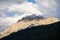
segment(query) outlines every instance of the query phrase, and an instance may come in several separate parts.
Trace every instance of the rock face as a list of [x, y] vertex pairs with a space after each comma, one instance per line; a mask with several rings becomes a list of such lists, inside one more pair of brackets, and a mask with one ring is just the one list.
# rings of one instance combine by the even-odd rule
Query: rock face
[[[51, 18], [47, 18], [47, 19], [39, 19], [39, 16], [38, 19], [35, 19], [35, 16], [33, 20], [25, 20], [23, 19], [13, 25], [11, 27], [8, 28], [6, 30], [0, 33], [0, 38], [4, 37], [14, 32], [17, 32], [19, 30], [25, 29], [32, 26], [38, 26], [38, 25], [49, 25], [49, 24], [52, 24], [56, 22], [60, 21], [60, 20], [57, 19], [57, 18], [51, 17]], [[39, 19], [39, 20], [38, 19]]]

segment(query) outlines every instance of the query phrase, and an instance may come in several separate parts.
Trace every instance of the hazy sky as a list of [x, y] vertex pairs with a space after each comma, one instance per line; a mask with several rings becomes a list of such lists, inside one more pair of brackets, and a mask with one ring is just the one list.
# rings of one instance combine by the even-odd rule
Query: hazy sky
[[42, 15], [46, 17], [53, 17], [51, 16], [56, 17], [60, 19], [59, 15], [60, 17], [60, 0], [0, 0], [0, 31], [4, 30], [6, 28], [11, 25], [12, 25], [17, 22], [18, 19], [20, 19], [25, 16], [28, 15], [36, 14], [37, 15]]

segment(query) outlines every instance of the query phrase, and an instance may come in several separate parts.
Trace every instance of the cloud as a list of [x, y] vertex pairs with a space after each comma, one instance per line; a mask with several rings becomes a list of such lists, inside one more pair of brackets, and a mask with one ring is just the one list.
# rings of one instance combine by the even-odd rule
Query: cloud
[[8, 27], [14, 24], [15, 22], [16, 24], [17, 19], [12, 17], [8, 17], [4, 18], [0, 18], [0, 32], [4, 30]]
[[[59, 2], [57, 2], [57, 0], [36, 0], [36, 4], [37, 4], [38, 8], [44, 14], [45, 17], [50, 17], [53, 16], [59, 18], [59, 16], [58, 17], [59, 13], [57, 13], [57, 8], [59, 9], [60, 7], [57, 6], [59, 5]], [[60, 12], [58, 11], [58, 12]], [[58, 0], [59, 1], [59, 0]], [[57, 14], [58, 14], [58, 15]]]
[[[20, 4], [25, 2], [25, 0], [0, 0], [0, 16], [1, 16], [3, 15], [1, 14], [6, 15], [10, 13], [9, 9], [6, 8], [13, 5], [15, 5]], [[12, 13], [11, 11], [12, 14], [16, 12], [14, 12]]]
[[27, 0], [0, 0], [0, 3], [3, 3], [1, 2], [6, 3], [11, 3], [9, 4], [14, 3], [22, 3], [26, 1]]
[[44, 15], [41, 13], [42, 12], [38, 10], [33, 3], [31, 3], [25, 2], [25, 3], [18, 5], [14, 5], [6, 7], [10, 10], [8, 11], [18, 11], [26, 13], [27, 11], [28, 15], [30, 13], [31, 14], [35, 13], [33, 14]]
[[43, 15], [41, 11], [40, 11], [35, 7], [36, 5], [30, 2], [31, 3], [27, 2], [23, 2], [25, 3], [19, 4], [9, 5], [5, 5], [1, 6], [0, 10], [6, 14], [6, 15], [10, 13], [10, 14], [13, 13], [11, 14], [15, 13], [13, 14], [17, 13], [15, 14], [21, 14], [25, 13], [32, 14], [34, 13], [35, 15], [37, 13], [39, 15]]

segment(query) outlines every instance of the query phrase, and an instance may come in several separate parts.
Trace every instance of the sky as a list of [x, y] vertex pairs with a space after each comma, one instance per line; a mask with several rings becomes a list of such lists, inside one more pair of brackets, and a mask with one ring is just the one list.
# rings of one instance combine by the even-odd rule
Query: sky
[[59, 19], [60, 19], [59, 15], [60, 17], [60, 0], [0, 0], [0, 32], [4, 30], [10, 26], [14, 24], [20, 19], [28, 15], [36, 14], [37, 15], [41, 15], [45, 17], [55, 17]]

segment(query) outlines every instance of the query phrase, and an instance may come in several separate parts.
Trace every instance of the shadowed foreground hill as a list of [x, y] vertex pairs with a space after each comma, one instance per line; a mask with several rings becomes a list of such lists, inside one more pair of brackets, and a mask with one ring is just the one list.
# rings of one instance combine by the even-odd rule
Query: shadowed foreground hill
[[59, 33], [60, 29], [59, 31], [60, 27], [60, 21], [52, 24], [47, 25], [37, 26], [29, 28], [15, 32], [7, 36], [2, 38], [1, 40], [58, 40], [59, 37], [60, 39], [60, 31]]

